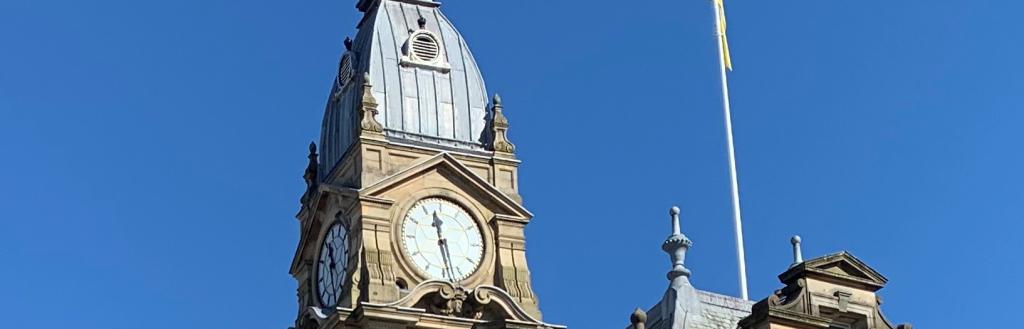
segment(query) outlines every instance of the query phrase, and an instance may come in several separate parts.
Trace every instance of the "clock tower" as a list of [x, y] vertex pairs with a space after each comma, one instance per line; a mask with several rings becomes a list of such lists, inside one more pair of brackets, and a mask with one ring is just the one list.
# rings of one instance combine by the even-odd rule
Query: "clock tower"
[[439, 2], [427, 0], [359, 0], [356, 6], [363, 14], [355, 39], [345, 39], [345, 50], [327, 102], [319, 146], [310, 144], [309, 164], [304, 175], [307, 185], [297, 217], [302, 231], [290, 270], [298, 285], [297, 329], [381, 328], [561, 328], [543, 322], [527, 264], [524, 230], [533, 215], [523, 206], [518, 190], [518, 165], [513, 144], [507, 139], [508, 122], [499, 96], [488, 99], [484, 81], [465, 40], [441, 12]]

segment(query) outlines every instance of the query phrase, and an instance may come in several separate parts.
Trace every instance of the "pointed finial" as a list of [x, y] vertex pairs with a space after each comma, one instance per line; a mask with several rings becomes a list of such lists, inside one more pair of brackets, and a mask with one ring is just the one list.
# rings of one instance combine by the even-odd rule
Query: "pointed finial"
[[632, 329], [645, 329], [645, 324], [647, 321], [647, 313], [639, 308], [638, 308], [630, 315], [630, 320], [633, 327]]
[[794, 262], [790, 267], [796, 266], [803, 262], [801, 246], [802, 239], [799, 235], [795, 235], [791, 238], [791, 242], [793, 249], [793, 254]]
[[515, 152], [515, 145], [510, 142], [507, 135], [509, 124], [508, 120], [503, 113], [503, 108], [501, 96], [499, 94], [495, 94], [492, 99], [492, 116], [491, 120], [492, 138], [492, 149], [497, 152], [511, 154]]
[[373, 94], [370, 75], [367, 71], [363, 77], [363, 88], [361, 118], [360, 126], [363, 132], [378, 133], [383, 133], [383, 126], [376, 120], [376, 116], [378, 113], [378, 104]]
[[353, 41], [350, 37], [346, 37], [346, 38], [344, 41], [344, 45], [347, 51], [351, 51], [352, 49]]
[[310, 196], [314, 193], [319, 182], [319, 180], [317, 145], [312, 141], [309, 146], [308, 164], [303, 176], [303, 178], [307, 185], [307, 189], [300, 201], [304, 204], [309, 200]]
[[685, 258], [688, 248], [692, 246], [692, 241], [681, 232], [680, 223], [680, 209], [677, 207], [672, 207], [669, 212], [672, 222], [672, 233], [663, 244], [662, 249], [669, 254], [673, 265], [672, 269], [668, 274], [669, 281], [681, 277], [687, 281], [691, 273], [685, 266]]
[[427, 21], [425, 17], [420, 16], [418, 20], [418, 22], [420, 29], [425, 29]]
[[[309, 150], [308, 159], [309, 161], [306, 172], [307, 179], [316, 178], [316, 172], [318, 164], [317, 160], [318, 158], [317, 150], [317, 146], [315, 142], [311, 142], [308, 149]], [[311, 175], [311, 172], [313, 177], [307, 177]]]

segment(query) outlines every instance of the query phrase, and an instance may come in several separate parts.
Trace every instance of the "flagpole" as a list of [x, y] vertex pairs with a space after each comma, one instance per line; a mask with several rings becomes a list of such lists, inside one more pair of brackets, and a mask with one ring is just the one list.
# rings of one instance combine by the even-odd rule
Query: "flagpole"
[[742, 221], [735, 150], [733, 133], [731, 109], [728, 84], [726, 56], [723, 39], [722, 19], [725, 15], [721, 12], [723, 8], [717, 4], [713, 4], [714, 10], [718, 48], [719, 52], [723, 105], [727, 138], [727, 145], [729, 161], [732, 203], [738, 266], [739, 281], [741, 296], [744, 300], [749, 300], [748, 292]]

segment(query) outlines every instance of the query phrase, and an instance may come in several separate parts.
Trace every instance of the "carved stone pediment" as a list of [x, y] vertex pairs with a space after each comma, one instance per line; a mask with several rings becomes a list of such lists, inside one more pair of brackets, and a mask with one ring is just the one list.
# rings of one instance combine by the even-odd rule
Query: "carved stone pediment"
[[884, 287], [888, 280], [882, 275], [848, 252], [841, 252], [809, 260], [794, 266], [778, 277], [783, 283], [789, 283], [800, 277], [813, 277], [829, 281], [842, 283], [846, 285], [876, 291]]
[[480, 202], [494, 206], [494, 213], [503, 214], [520, 221], [528, 222], [533, 215], [516, 200], [492, 185], [486, 180], [480, 177], [450, 154], [445, 151], [430, 158], [425, 159], [414, 165], [371, 185], [365, 187], [359, 191], [362, 196], [387, 197], [388, 192], [403, 185], [414, 179], [420, 178], [432, 171], [441, 171], [447, 174], [448, 179], [456, 180], [457, 184], [478, 192], [481, 197]]
[[335, 329], [356, 327], [365, 328], [440, 328], [465, 329], [475, 328], [486, 329], [565, 329], [565, 326], [547, 324], [531, 316], [518, 305], [511, 296], [501, 289], [493, 286], [481, 286], [469, 288], [445, 281], [434, 280], [424, 282], [417, 286], [404, 297], [396, 302], [385, 304], [362, 302], [354, 309], [343, 308], [325, 309], [311, 307], [304, 311], [296, 328], [330, 328]]
[[740, 329], [763, 328], [768, 324], [800, 329], [851, 328], [874, 329], [896, 329], [884, 316], [881, 311], [881, 301], [875, 293], [887, 283], [886, 278], [849, 253], [841, 252], [797, 263], [778, 277], [787, 285], [753, 306], [751, 315], [739, 322]]
[[481, 286], [474, 288], [465, 287], [445, 281], [433, 280], [424, 282], [416, 287], [406, 296], [400, 300], [393, 303], [379, 306], [392, 307], [402, 309], [420, 309], [430, 314], [489, 322], [506, 322], [510, 321], [535, 324], [544, 327], [552, 327], [532, 317], [516, 303], [512, 297], [502, 289], [491, 286]]

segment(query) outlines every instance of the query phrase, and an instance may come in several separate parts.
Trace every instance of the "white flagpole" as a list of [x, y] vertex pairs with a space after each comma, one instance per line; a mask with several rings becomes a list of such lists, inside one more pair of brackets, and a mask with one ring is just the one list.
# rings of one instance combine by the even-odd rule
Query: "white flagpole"
[[716, 26], [716, 33], [719, 52], [723, 102], [730, 172], [732, 201], [734, 221], [736, 246], [741, 297], [745, 300], [749, 300], [748, 292], [744, 244], [737, 169], [733, 134], [732, 119], [727, 74], [725, 51], [725, 46], [722, 41], [722, 19], [724, 15], [720, 11], [724, 9], [717, 5], [713, 4]]

